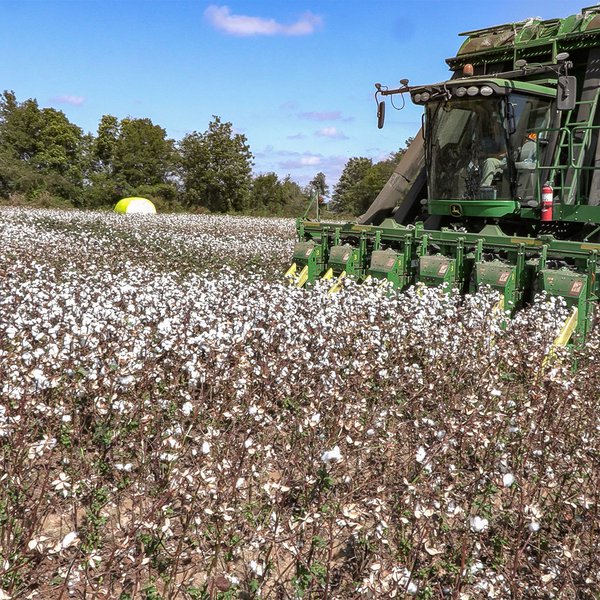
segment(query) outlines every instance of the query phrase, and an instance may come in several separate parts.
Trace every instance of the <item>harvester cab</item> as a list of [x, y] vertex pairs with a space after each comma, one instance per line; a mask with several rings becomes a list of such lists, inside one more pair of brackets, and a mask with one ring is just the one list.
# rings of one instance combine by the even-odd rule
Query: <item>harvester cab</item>
[[[424, 149], [428, 186], [427, 209], [429, 215], [464, 217], [466, 226], [480, 228], [481, 220], [520, 214], [520, 207], [540, 207], [538, 179], [546, 174], [537, 168], [552, 151], [557, 138], [551, 134], [560, 128], [560, 111], [573, 110], [576, 91], [576, 78], [568, 75], [568, 69], [572, 64], [567, 53], [561, 53], [554, 64], [530, 67], [525, 60], [519, 61], [519, 69], [489, 77], [474, 76], [472, 64], [465, 64], [462, 77], [436, 84], [423, 86], [409, 86], [404, 79], [402, 88], [388, 89], [376, 83], [376, 98], [379, 116], [385, 114], [384, 101], [377, 96], [409, 93], [413, 103], [424, 107]], [[383, 118], [379, 117], [379, 126], [383, 127]]]
[[534, 19], [468, 32], [456, 56], [446, 60], [453, 74], [448, 80], [429, 85], [412, 85], [404, 78], [394, 90], [376, 83], [378, 128], [385, 124], [385, 97], [399, 94], [423, 108], [423, 124], [389, 180], [365, 214], [354, 223], [339, 224], [299, 218], [293, 270], [298, 272], [297, 285], [309, 284], [319, 277], [337, 278], [333, 289], [340, 289], [343, 277], [384, 279], [399, 290], [418, 282], [429, 286], [438, 285], [448, 292], [473, 292], [485, 285], [500, 291], [501, 306], [510, 313], [527, 303], [540, 291], [563, 297], [572, 310], [569, 329], [560, 339], [567, 340], [572, 332], [580, 343], [589, 331], [598, 297], [597, 258], [600, 247], [600, 113], [598, 106], [600, 86], [600, 4], [567, 18], [547, 20]]

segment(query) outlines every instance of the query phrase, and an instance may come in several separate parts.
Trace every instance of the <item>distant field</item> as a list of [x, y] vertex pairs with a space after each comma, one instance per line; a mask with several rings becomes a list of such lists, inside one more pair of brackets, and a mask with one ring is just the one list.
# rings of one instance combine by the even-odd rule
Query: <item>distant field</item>
[[540, 302], [501, 327], [502, 315], [493, 313], [493, 293], [460, 299], [425, 289], [396, 294], [381, 286], [348, 284], [341, 293], [329, 296], [324, 285], [305, 291], [286, 286], [282, 276], [292, 255], [294, 228], [292, 220], [212, 216], [137, 216], [2, 208], [0, 222], [0, 598], [277, 598], [597, 598], [600, 594], [600, 372], [597, 333], [577, 356], [579, 369], [571, 371], [571, 356], [563, 351], [542, 367], [548, 349], [567, 312], [560, 305]]

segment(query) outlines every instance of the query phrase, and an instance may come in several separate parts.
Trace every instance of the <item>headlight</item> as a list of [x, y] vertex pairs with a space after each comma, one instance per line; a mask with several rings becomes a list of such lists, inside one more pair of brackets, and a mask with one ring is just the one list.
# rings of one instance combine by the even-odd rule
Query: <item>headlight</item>
[[423, 102], [427, 102], [430, 98], [430, 93], [426, 92], [425, 92], [421, 94], [421, 101]]
[[489, 86], [485, 85], [481, 87], [480, 92], [483, 96], [489, 96], [493, 94], [493, 89]]
[[413, 103], [420, 103], [421, 101], [421, 94], [419, 93], [417, 93], [412, 96]]
[[470, 86], [467, 90], [467, 94], [470, 96], [474, 96], [478, 94], [479, 92], [479, 88], [475, 86]]
[[466, 95], [467, 93], [467, 89], [464, 87], [459, 87], [454, 90], [454, 95], [458, 97], [462, 97]]

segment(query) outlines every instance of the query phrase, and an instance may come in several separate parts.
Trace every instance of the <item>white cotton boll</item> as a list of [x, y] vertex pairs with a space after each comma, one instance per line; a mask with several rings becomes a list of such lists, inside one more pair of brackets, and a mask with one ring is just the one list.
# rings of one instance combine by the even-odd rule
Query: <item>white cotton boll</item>
[[413, 582], [411, 580], [408, 585], [406, 591], [408, 594], [413, 595], [417, 594], [418, 590], [418, 589], [417, 585]]
[[246, 449], [250, 448], [253, 444], [253, 442], [252, 438], [247, 438], [244, 443], [244, 445]]
[[419, 464], [424, 462], [426, 457], [426, 453], [425, 449], [422, 446], [418, 448], [416, 455], [416, 460]]
[[88, 564], [90, 568], [94, 569], [95, 568], [99, 565], [102, 560], [102, 558], [96, 554], [92, 554], [88, 560]]
[[60, 545], [63, 549], [67, 548], [73, 544], [78, 537], [78, 533], [73, 531], [65, 535], [63, 539], [60, 544]]
[[171, 319], [167, 318], [162, 321], [158, 324], [157, 328], [161, 333], [165, 334], [170, 332], [172, 327], [171, 328], [171, 323], [172, 323]]
[[337, 445], [332, 449], [324, 452], [321, 456], [321, 460], [326, 463], [333, 461], [341, 461], [342, 457], [340, 449], [338, 445]]
[[537, 532], [540, 528], [540, 524], [538, 522], [534, 521], [533, 521], [528, 524], [528, 530], [533, 533]]
[[501, 391], [497, 389], [493, 389], [490, 393], [490, 395], [495, 397], [499, 397], [503, 394], [502, 393]]
[[204, 441], [202, 445], [202, 453], [206, 455], [210, 453], [211, 447], [209, 442], [208, 441]]
[[183, 404], [181, 410], [185, 417], [190, 416], [193, 411], [193, 406], [191, 402], [188, 401]]
[[262, 564], [255, 562], [257, 561], [251, 560], [249, 564], [250, 569], [258, 576], [262, 576], [264, 572], [264, 568]]
[[515, 480], [514, 475], [510, 473], [505, 473], [507, 474], [504, 474], [502, 479], [503, 481], [503, 485], [504, 487], [508, 487], [512, 486]]
[[469, 571], [473, 574], [475, 574], [484, 569], [484, 565], [481, 561], [477, 560], [471, 565]]
[[489, 523], [486, 518], [482, 518], [478, 516], [470, 518], [470, 525], [471, 531], [478, 533], [485, 531], [489, 527]]

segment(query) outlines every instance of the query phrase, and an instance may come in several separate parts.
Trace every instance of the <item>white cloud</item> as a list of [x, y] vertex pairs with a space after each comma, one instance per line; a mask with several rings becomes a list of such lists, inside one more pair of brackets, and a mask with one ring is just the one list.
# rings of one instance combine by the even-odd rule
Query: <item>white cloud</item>
[[321, 164], [321, 157], [315, 155], [305, 154], [279, 163], [280, 168], [287, 169], [294, 169], [301, 168], [307, 166], [313, 166]]
[[231, 35], [243, 37], [263, 35], [264, 36], [298, 36], [309, 35], [322, 25], [322, 17], [309, 12], [304, 13], [297, 21], [291, 24], [281, 24], [274, 19], [232, 14], [228, 6], [210, 5], [203, 13], [214, 28]]
[[315, 132], [315, 136], [316, 135], [320, 137], [325, 137], [335, 139], [348, 139], [346, 135], [341, 131], [334, 127], [325, 127]]
[[299, 118], [309, 120], [319, 121], [334, 120], [342, 120], [342, 113], [339, 111], [312, 111], [310, 112], [303, 112], [298, 114]]
[[78, 106], [82, 105], [85, 101], [85, 96], [63, 95], [51, 98], [51, 102], [59, 104], [66, 104], [74, 106]]
[[321, 163], [321, 158], [316, 156], [307, 156], [300, 159], [301, 164], [305, 166], [309, 166], [316, 165]]

